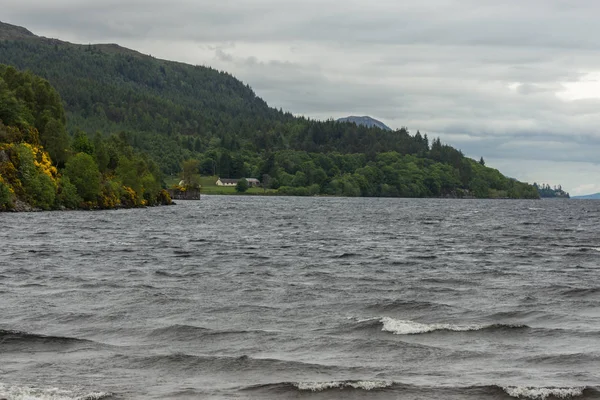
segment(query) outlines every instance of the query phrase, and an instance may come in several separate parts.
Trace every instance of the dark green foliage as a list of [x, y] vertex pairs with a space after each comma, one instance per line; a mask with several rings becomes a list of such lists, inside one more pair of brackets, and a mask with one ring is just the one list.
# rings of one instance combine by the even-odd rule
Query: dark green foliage
[[92, 202], [96, 201], [100, 193], [101, 174], [93, 157], [85, 153], [78, 153], [69, 159], [65, 166], [63, 173], [76, 188], [79, 196], [85, 201]]
[[239, 179], [236, 185], [236, 191], [239, 193], [243, 193], [247, 191], [249, 187], [248, 181], [244, 178], [240, 179]]
[[76, 186], [72, 184], [70, 180], [67, 176], [63, 176], [59, 181], [58, 196], [59, 204], [69, 209], [75, 209], [79, 208], [81, 203], [83, 200], [79, 195]]
[[[76, 130], [71, 144], [64, 125], [65, 117], [60, 98], [54, 89], [44, 80], [28, 72], [20, 72], [13, 68], [0, 65], [0, 114], [2, 118], [0, 124], [0, 210], [9, 209], [16, 197], [35, 207], [46, 209], [65, 207], [70, 208], [112, 208], [123, 205], [134, 206], [169, 203], [169, 199], [162, 191], [162, 175], [156, 163], [131, 147], [130, 142], [137, 137], [124, 131], [106, 138], [97, 133], [92, 141], [84, 131]], [[52, 162], [60, 168], [58, 172]], [[123, 198], [125, 203], [119, 201]]]
[[78, 130], [74, 133], [71, 146], [71, 150], [75, 153], [85, 153], [89, 155], [95, 154], [95, 150], [93, 145], [89, 139], [87, 134], [84, 131]]
[[30, 148], [23, 144], [19, 144], [14, 148], [17, 154], [18, 162], [17, 168], [20, 181], [24, 190], [24, 194], [29, 204], [33, 206], [46, 210], [50, 209], [54, 206], [55, 200], [56, 188], [53, 181], [48, 175], [41, 173], [34, 163], [35, 160]]
[[553, 188], [547, 184], [543, 184], [539, 185], [536, 183], [532, 184], [537, 190], [541, 198], [570, 198], [570, 194], [563, 190], [561, 185], [556, 186]]
[[56, 90], [45, 80], [28, 72], [21, 72], [12, 67], [0, 65], [0, 117], [5, 125], [21, 127], [35, 127], [39, 132], [43, 132], [48, 122], [54, 120], [65, 126], [65, 115], [61, 99]]
[[51, 119], [45, 125], [41, 133], [41, 143], [57, 166], [63, 167], [69, 155], [69, 138], [64, 125], [55, 119]]
[[200, 161], [193, 159], [183, 162], [183, 179], [185, 187], [190, 187], [197, 188], [199, 185], [199, 171]]
[[0, 182], [0, 211], [12, 209], [13, 205], [13, 196], [9, 189], [8, 185], [7, 185], [1, 181]]
[[[387, 152], [376, 155], [375, 160], [369, 160], [364, 154], [312, 153], [286, 150], [272, 154], [269, 158], [273, 160], [269, 167], [274, 173], [269, 176], [270, 188], [279, 188], [279, 194], [300, 195], [313, 195], [320, 194], [340, 196], [423, 197], [537, 198], [537, 194], [533, 186], [521, 183], [503, 176], [496, 170], [482, 166], [473, 160], [463, 158], [456, 169], [452, 165], [413, 155], [405, 155], [395, 152]], [[461, 179], [466, 179], [466, 185], [462, 183]], [[469, 171], [462, 175], [461, 171]]]

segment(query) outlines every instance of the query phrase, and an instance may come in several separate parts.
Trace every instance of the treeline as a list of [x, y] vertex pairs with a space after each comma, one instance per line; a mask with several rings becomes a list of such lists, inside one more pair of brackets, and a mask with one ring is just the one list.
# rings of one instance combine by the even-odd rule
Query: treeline
[[15, 68], [0, 65], [0, 210], [23, 209], [31, 207], [47, 210], [63, 208], [76, 209], [131, 207], [171, 203], [168, 194], [162, 188], [162, 176], [158, 165], [146, 156], [133, 149], [122, 136], [114, 135], [107, 137], [98, 134], [91, 140], [81, 131], [71, 138], [65, 128], [65, 114], [60, 97], [47, 81], [28, 72], [19, 72]]
[[[365, 154], [317, 153], [289, 150], [284, 150], [261, 156], [248, 152], [235, 153], [212, 151], [199, 155], [198, 172], [203, 175], [227, 176], [232, 178], [257, 177], [266, 188], [277, 189], [278, 194], [301, 195], [321, 195], [387, 197], [450, 197], [461, 198], [465, 197], [488, 198], [539, 198], [538, 193], [533, 186], [505, 177], [498, 171], [487, 167], [466, 157], [456, 158], [457, 165], [418, 155], [393, 152], [378, 153], [372, 158]], [[438, 141], [436, 140], [432, 149], [435, 153]]]
[[459, 150], [416, 132], [413, 136], [406, 128], [390, 131], [334, 121], [314, 121], [271, 108], [248, 87], [230, 75], [210, 68], [160, 60], [113, 45], [77, 45], [33, 36], [25, 39], [0, 41], [0, 61], [39, 73], [49, 80], [61, 93], [69, 122], [67, 128], [72, 136], [83, 130], [92, 138], [96, 132], [120, 132], [119, 137], [126, 144], [150, 156], [167, 176], [179, 174], [184, 160], [195, 159], [200, 161], [199, 172], [229, 178], [254, 177], [260, 179], [267, 175], [268, 185], [281, 193], [380, 196], [526, 197], [538, 198], [535, 187], [506, 178], [496, 171], [465, 157]]
[[552, 187], [547, 184], [540, 184], [534, 183], [533, 185], [538, 191], [540, 197], [545, 198], [570, 198], [569, 193], [564, 191], [561, 185], [556, 186]]

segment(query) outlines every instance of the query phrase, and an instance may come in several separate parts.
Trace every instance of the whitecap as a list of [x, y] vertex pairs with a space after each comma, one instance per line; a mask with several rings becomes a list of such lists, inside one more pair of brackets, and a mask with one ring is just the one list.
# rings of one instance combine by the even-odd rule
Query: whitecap
[[388, 381], [370, 381], [366, 380], [364, 381], [341, 381], [319, 382], [297, 382], [293, 384], [299, 390], [316, 392], [331, 389], [338, 389], [349, 388], [365, 390], [367, 391], [387, 388], [392, 386], [394, 382]]
[[501, 387], [509, 396], [517, 398], [524, 398], [536, 400], [544, 400], [551, 397], [562, 399], [566, 399], [583, 395], [585, 387], [566, 387], [562, 388], [558, 387], [531, 387], [509, 386]]
[[390, 332], [399, 335], [406, 335], [427, 333], [441, 330], [461, 332], [472, 331], [476, 331], [494, 328], [525, 328], [525, 325], [505, 325], [501, 324], [489, 325], [479, 325], [475, 324], [469, 325], [459, 325], [443, 323], [426, 324], [408, 320], [399, 320], [388, 317], [383, 317], [380, 321], [383, 325], [382, 331]]
[[383, 325], [382, 330], [388, 332], [400, 335], [418, 334], [431, 332], [439, 330], [462, 331], [471, 331], [481, 329], [483, 326], [473, 325], [466, 325], [462, 326], [442, 323], [430, 324], [426, 324], [408, 320], [398, 320], [388, 317], [383, 317], [380, 321]]
[[112, 396], [112, 393], [103, 392], [77, 393], [73, 391], [56, 388], [46, 388], [44, 389], [32, 387], [16, 386], [10, 386], [0, 383], [0, 399], [21, 400], [101, 400]]

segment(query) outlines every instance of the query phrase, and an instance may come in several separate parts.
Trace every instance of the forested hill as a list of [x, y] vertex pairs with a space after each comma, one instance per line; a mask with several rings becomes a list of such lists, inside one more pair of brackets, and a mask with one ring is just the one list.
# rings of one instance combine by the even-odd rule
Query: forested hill
[[[93, 45], [77, 45], [53, 39], [48, 39], [26, 34], [27, 30], [0, 23], [0, 63], [11, 65], [22, 70], [28, 70], [48, 80], [60, 93], [64, 102], [71, 131], [78, 128], [88, 131], [123, 131], [155, 133], [174, 139], [192, 137], [204, 139], [198, 149], [207, 147], [211, 138], [216, 137], [229, 147], [239, 147], [238, 134], [248, 137], [251, 131], [268, 130], [274, 123], [293, 120], [292, 116], [268, 107], [249, 87], [230, 75], [210, 68], [160, 60], [113, 44]], [[168, 172], [178, 170], [182, 155], [177, 142], [144, 135], [145, 148], [161, 158], [160, 162]]]
[[225, 178], [254, 177], [261, 179], [266, 175], [269, 185], [282, 193], [381, 196], [416, 196], [539, 197], [535, 187], [505, 177], [496, 171], [465, 157], [460, 151], [419, 133], [412, 135], [405, 129], [390, 131], [334, 121], [311, 121], [270, 107], [246, 85], [227, 73], [206, 67], [161, 60], [113, 44], [79, 45], [36, 36], [24, 28], [0, 23], [0, 64], [8, 64], [20, 70], [28, 70], [48, 80], [60, 94], [66, 111], [67, 129], [73, 136], [81, 130], [92, 137], [97, 131], [106, 136], [117, 133], [122, 140], [152, 156], [165, 174], [179, 173], [183, 160], [198, 159], [200, 173], [218, 175]]

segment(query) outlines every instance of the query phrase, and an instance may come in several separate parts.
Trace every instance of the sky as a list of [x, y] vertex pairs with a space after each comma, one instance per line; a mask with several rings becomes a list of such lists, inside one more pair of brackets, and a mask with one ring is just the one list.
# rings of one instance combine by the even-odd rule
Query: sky
[[413, 134], [418, 130], [462, 150], [467, 156], [486, 159], [486, 164], [522, 181], [561, 185], [573, 195], [600, 192], [600, 23], [600, 2], [596, 0], [368, 0], [211, 0], [2, 0], [1, 21], [26, 27], [35, 34], [80, 43], [116, 43], [156, 57], [211, 67], [229, 72], [249, 85], [273, 107], [317, 119], [337, 118], [350, 115], [369, 115], [396, 129], [406, 126]]

